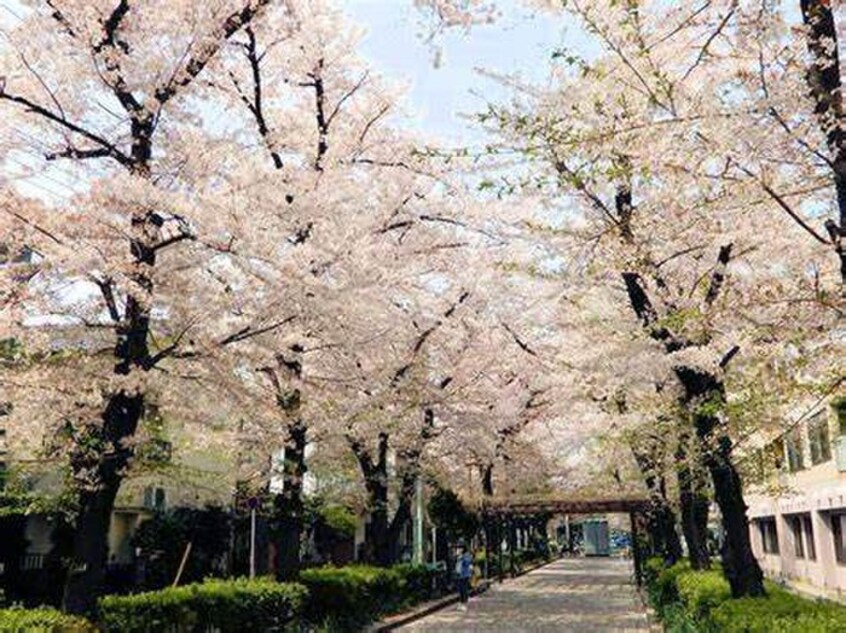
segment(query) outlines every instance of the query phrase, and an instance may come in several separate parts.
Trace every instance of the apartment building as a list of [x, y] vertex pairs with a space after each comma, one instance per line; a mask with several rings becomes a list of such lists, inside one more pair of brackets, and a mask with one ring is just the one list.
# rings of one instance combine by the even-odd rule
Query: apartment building
[[846, 600], [846, 398], [837, 398], [813, 408], [789, 427], [788, 431], [767, 446], [764, 451], [776, 468], [774, 492], [764, 493], [762, 488], [747, 495], [753, 549], [766, 575], [772, 579], [785, 582], [800, 591], [839, 600]]

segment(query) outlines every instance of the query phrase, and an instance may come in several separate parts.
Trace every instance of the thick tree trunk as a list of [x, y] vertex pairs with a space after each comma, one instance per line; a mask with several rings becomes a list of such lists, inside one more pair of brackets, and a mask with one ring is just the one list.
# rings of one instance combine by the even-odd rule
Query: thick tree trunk
[[710, 569], [710, 559], [707, 546], [707, 523], [710, 504], [705, 489], [705, 483], [702, 478], [702, 467], [697, 463], [697, 453], [689, 450], [690, 434], [686, 428], [681, 428], [679, 436], [679, 441], [676, 453], [677, 472], [682, 529], [688, 550], [688, 557], [694, 570]]
[[79, 614], [90, 613], [96, 605], [96, 599], [102, 592], [108, 553], [108, 534], [114, 501], [122, 481], [124, 471], [133, 452], [123, 442], [134, 435], [144, 410], [144, 394], [127, 395], [123, 391], [111, 397], [104, 413], [102, 427], [91, 429], [92, 439], [102, 441], [105, 445], [93, 456], [82, 447], [78, 448], [71, 457], [71, 467], [76, 474], [92, 469], [96, 480], [90, 489], [83, 489], [79, 495], [79, 510], [73, 542], [73, 552], [64, 590], [62, 605], [65, 611]]
[[830, 163], [839, 213], [838, 222], [831, 218], [825, 225], [829, 238], [840, 261], [841, 291], [846, 295], [846, 130], [844, 126], [844, 113], [837, 27], [835, 17], [834, 3], [829, 0], [799, 0], [804, 23], [808, 28], [808, 48], [812, 61], [808, 67], [806, 77], [815, 106], [814, 110], [830, 151]]
[[388, 508], [388, 494], [387, 477], [378, 476], [367, 486], [369, 494], [369, 503], [371, 510], [371, 520], [368, 534], [369, 538], [366, 547], [368, 561], [381, 566], [387, 566], [391, 565], [391, 559]]
[[387, 458], [389, 435], [383, 432], [379, 434], [377, 460], [373, 460], [370, 453], [361, 440], [351, 435], [347, 435], [348, 442], [360, 466], [368, 496], [368, 506], [370, 513], [370, 522], [366, 533], [364, 557], [365, 561], [384, 566], [389, 565], [391, 560], [390, 531], [388, 508], [388, 483]]
[[703, 460], [710, 473], [713, 482], [715, 499], [720, 509], [725, 537], [722, 558], [724, 573], [730, 585], [733, 597], [764, 596], [763, 575], [751, 547], [748, 519], [742, 489], [742, 482], [732, 460], [732, 441], [724, 431], [716, 410], [725, 403], [725, 394], [722, 382], [714, 375], [687, 367], [676, 367], [675, 372], [685, 390], [684, 402], [691, 411], [697, 435], [702, 447]]
[[295, 578], [299, 571], [301, 562], [300, 552], [304, 525], [303, 482], [307, 468], [305, 460], [305, 452], [307, 441], [307, 428], [302, 419], [295, 419], [289, 428], [285, 440], [285, 450], [283, 470], [283, 491], [276, 496], [275, 503], [277, 507], [279, 520], [276, 542], [276, 573], [279, 580], [289, 580]]
[[483, 468], [482, 479], [483, 495], [486, 497], [492, 497], [494, 493], [493, 480], [493, 463], [489, 463]]
[[657, 444], [646, 451], [632, 449], [649, 494], [651, 508], [647, 516], [649, 534], [656, 554], [660, 555], [668, 564], [673, 564], [681, 558], [683, 551], [676, 527], [676, 517], [667, 497], [665, 478], [659, 474], [660, 465], [656, 462], [655, 453], [658, 448]]

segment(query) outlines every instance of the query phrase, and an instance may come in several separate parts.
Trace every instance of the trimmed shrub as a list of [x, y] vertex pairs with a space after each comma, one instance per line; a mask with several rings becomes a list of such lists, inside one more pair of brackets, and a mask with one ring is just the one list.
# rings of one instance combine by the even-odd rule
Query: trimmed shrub
[[213, 628], [223, 633], [234, 633], [246, 630], [257, 631], [283, 627], [293, 621], [303, 610], [308, 593], [304, 586], [294, 583], [279, 583], [270, 579], [208, 580], [204, 582], [127, 596], [106, 596], [99, 601], [101, 621], [107, 631], [126, 633], [151, 633], [156, 632], [185, 633]]
[[30, 609], [13, 607], [5, 609], [0, 609], [0, 631], [4, 632], [27, 633], [93, 633], [97, 630], [93, 624], [84, 618], [65, 614], [55, 609], [45, 607]]
[[687, 571], [676, 575], [676, 585], [679, 598], [686, 608], [691, 617], [696, 620], [704, 621], [708, 619], [713, 609], [731, 598], [731, 591], [728, 583], [720, 571]]
[[444, 572], [439, 571], [435, 568], [426, 565], [400, 564], [391, 568], [398, 573], [402, 580], [402, 597], [404, 605], [411, 605], [433, 599], [438, 596], [439, 588], [444, 585]]
[[643, 567], [644, 581], [650, 586], [655, 583], [658, 577], [665, 569], [665, 565], [663, 559], [659, 557], [652, 557], [647, 559]]
[[650, 600], [660, 616], [665, 606], [680, 602], [677, 586], [677, 579], [679, 575], [691, 571], [689, 561], [683, 560], [669, 567], [664, 568], [658, 572], [656, 577], [649, 589]]
[[770, 582], [766, 581], [767, 597], [732, 599], [728, 583], [719, 571], [692, 571], [686, 561], [661, 570], [659, 564], [648, 561], [646, 577], [649, 581], [649, 598], [669, 633], [823, 633], [841, 633], [846, 630], [846, 607], [832, 602], [810, 600], [791, 593]]
[[308, 588], [310, 597], [305, 615], [308, 621], [316, 625], [326, 625], [331, 631], [357, 631], [384, 614], [393, 612], [404, 606], [405, 580], [398, 570], [362, 565], [351, 565], [338, 568], [326, 567], [303, 570], [300, 574], [299, 581]]
[[746, 598], [727, 601], [712, 611], [711, 617], [715, 629], [729, 633], [768, 633], [772, 631], [787, 633], [839, 633], [846, 630], [846, 607], [834, 603], [813, 601], [790, 593], [778, 587], [768, 587], [769, 596], [762, 598]]

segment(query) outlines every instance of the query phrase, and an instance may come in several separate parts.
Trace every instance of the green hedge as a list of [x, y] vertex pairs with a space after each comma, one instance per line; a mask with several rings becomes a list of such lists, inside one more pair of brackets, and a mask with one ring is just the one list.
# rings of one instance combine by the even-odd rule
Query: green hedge
[[811, 600], [791, 593], [770, 582], [766, 582], [767, 596], [759, 598], [731, 599], [729, 585], [720, 571], [692, 571], [687, 560], [666, 568], [659, 561], [651, 560], [647, 562], [645, 576], [648, 583], [650, 600], [668, 633], [843, 633], [846, 629], [846, 607], [832, 602]]
[[14, 608], [0, 609], [0, 631], [4, 632], [27, 633], [94, 633], [96, 629], [91, 622], [83, 618], [64, 614], [57, 610], [45, 607], [33, 609]]
[[437, 572], [425, 566], [398, 565], [388, 569], [363, 565], [351, 565], [343, 567], [324, 567], [305, 570], [300, 573], [299, 581], [308, 588], [310, 598], [305, 612], [306, 618], [313, 625], [324, 626], [333, 631], [357, 631], [384, 615], [400, 611], [416, 603], [435, 597], [432, 588]]
[[269, 579], [213, 580], [150, 592], [124, 596], [106, 596], [99, 601], [100, 620], [106, 631], [125, 633], [185, 633], [213, 628], [223, 633], [244, 631], [248, 622], [250, 631], [262, 631], [266, 629], [283, 627], [296, 619], [303, 611], [308, 592], [304, 586], [294, 583], [279, 583]]

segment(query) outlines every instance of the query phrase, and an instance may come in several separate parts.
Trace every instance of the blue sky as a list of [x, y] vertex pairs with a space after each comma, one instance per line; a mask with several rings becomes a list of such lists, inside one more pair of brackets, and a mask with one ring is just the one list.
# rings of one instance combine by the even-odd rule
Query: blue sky
[[[544, 82], [548, 75], [552, 53], [566, 38], [568, 45], [574, 45], [574, 36], [583, 41], [574, 28], [568, 31], [563, 17], [534, 12], [515, 0], [499, 1], [500, 17], [494, 24], [477, 26], [467, 32], [456, 28], [440, 35], [429, 45], [420, 34], [425, 34], [424, 16], [414, 8], [412, 0], [342, 0], [341, 4], [352, 19], [366, 28], [368, 32], [358, 49], [371, 65], [389, 79], [409, 85], [408, 105], [413, 118], [410, 123], [416, 128], [455, 143], [471, 143], [481, 136], [468, 129], [468, 122], [459, 116], [484, 110], [485, 99], [505, 100], [508, 93], [494, 82], [479, 75], [475, 69], [480, 68], [509, 73], [517, 72], [531, 82]], [[443, 49], [444, 61], [439, 69], [433, 63], [435, 45]]]

